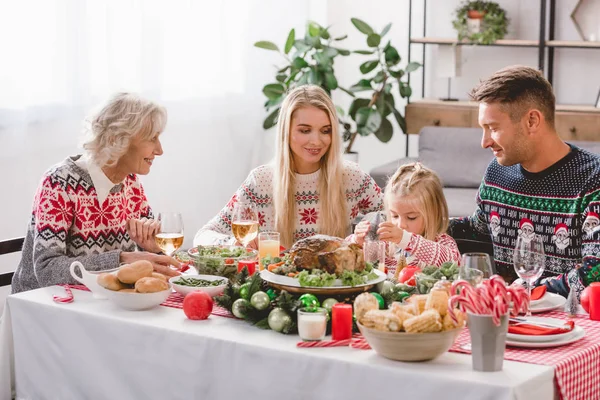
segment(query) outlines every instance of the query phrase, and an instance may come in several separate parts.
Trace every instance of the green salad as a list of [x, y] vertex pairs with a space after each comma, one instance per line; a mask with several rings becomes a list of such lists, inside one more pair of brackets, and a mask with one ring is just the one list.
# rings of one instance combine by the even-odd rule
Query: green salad
[[253, 253], [249, 252], [242, 247], [230, 247], [208, 246], [197, 246], [197, 255], [201, 257], [222, 258], [236, 258], [252, 254]]

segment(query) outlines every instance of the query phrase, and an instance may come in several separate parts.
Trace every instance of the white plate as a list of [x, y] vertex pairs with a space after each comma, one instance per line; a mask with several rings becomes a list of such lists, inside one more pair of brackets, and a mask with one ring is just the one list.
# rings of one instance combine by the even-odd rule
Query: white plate
[[216, 286], [196, 287], [176, 284], [178, 283], [175, 282], [181, 278], [178, 276], [170, 278], [169, 281], [175, 291], [185, 296], [190, 293], [197, 291], [202, 291], [207, 293], [212, 297], [216, 296], [221, 295], [226, 287], [227, 287], [228, 279], [220, 276], [210, 275], [186, 275], [185, 278], [193, 278], [202, 279], [210, 281], [221, 280], [225, 282], [220, 285]]
[[[260, 272], [262, 279], [266, 281], [271, 283], [293, 287], [300, 287], [307, 288], [309, 287], [301, 286], [298, 279], [286, 276], [275, 274], [265, 269]], [[353, 286], [356, 288], [369, 285], [373, 285], [384, 281], [388, 277], [385, 273], [377, 269], [372, 269], [378, 276], [377, 278], [369, 281], [364, 284]], [[344, 286], [340, 279], [336, 279], [333, 286], [325, 287], [316, 287], [319, 289], [327, 289], [331, 288], [340, 289], [352, 288], [352, 286]]]
[[553, 293], [546, 293], [544, 297], [535, 303], [530, 306], [532, 313], [539, 313], [553, 310], [564, 306], [566, 302], [566, 298], [560, 295]]
[[529, 342], [513, 340], [508, 340], [507, 338], [506, 345], [509, 346], [517, 347], [536, 348], [545, 348], [561, 346], [573, 343], [585, 337], [585, 330], [577, 325], [574, 330], [570, 334], [570, 335], [559, 340], [552, 341], [546, 342]]
[[[558, 334], [548, 335], [530, 335], [507, 333], [507, 339], [509, 340], [525, 342], [547, 342], [565, 339], [569, 336], [574, 334], [575, 329], [570, 331]], [[554, 318], [534, 317], [525, 318], [533, 323], [537, 322], [542, 323], [546, 323], [554, 325], [558, 325], [565, 324], [566, 321], [559, 319]]]

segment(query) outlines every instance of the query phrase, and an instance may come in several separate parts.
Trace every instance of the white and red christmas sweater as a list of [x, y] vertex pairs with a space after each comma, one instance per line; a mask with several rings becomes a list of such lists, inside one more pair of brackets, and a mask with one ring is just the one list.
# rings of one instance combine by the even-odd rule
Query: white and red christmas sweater
[[137, 175], [129, 175], [120, 183], [108, 189], [100, 196], [103, 201], [99, 201], [99, 194], [88, 170], [79, 163], [81, 156], [70, 157], [53, 167], [45, 173], [35, 195], [33, 208], [22, 251], [22, 257], [13, 277], [11, 292], [15, 293], [57, 284], [77, 284], [70, 274], [69, 267], [73, 261], [80, 261], [87, 270], [104, 270], [119, 267], [120, 251], [136, 251], [136, 246], [127, 233], [126, 226], [127, 220], [153, 216], [142, 187]]
[[[194, 245], [225, 244], [232, 244], [236, 241], [231, 232], [231, 221], [233, 208], [237, 201], [254, 203], [257, 208], [260, 230], [265, 231], [275, 230], [275, 221], [274, 208], [272, 203], [273, 191], [273, 166], [269, 164], [255, 168], [236, 192], [225, 207], [203, 227], [199, 230], [194, 239]], [[362, 171], [356, 163], [344, 161], [344, 182], [346, 190], [347, 211], [346, 215], [340, 215], [347, 223], [349, 234], [351, 229], [351, 224], [358, 214], [366, 214], [370, 212], [380, 210], [382, 206], [382, 195], [381, 190], [370, 175]], [[296, 226], [294, 230], [294, 241], [319, 234], [319, 220], [320, 206], [318, 188], [320, 170], [311, 174], [296, 174], [295, 200]]]

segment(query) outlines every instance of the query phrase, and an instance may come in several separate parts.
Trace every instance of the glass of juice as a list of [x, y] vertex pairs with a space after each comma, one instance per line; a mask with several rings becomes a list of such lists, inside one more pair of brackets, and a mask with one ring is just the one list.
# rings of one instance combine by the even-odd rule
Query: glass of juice
[[264, 269], [265, 265], [262, 265], [262, 258], [269, 256], [273, 258], [280, 256], [280, 236], [279, 232], [261, 232], [258, 236], [259, 260], [259, 264], [260, 270]]

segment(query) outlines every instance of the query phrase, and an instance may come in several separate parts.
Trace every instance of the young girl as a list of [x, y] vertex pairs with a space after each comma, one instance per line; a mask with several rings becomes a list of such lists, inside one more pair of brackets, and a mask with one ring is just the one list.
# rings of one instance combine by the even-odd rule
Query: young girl
[[[422, 267], [429, 265], [441, 266], [444, 262], [450, 261], [459, 262], [460, 254], [456, 243], [453, 238], [446, 234], [448, 223], [448, 215], [447, 204], [442, 189], [442, 185], [437, 175], [431, 170], [417, 162], [401, 166], [389, 180], [384, 193], [384, 202], [388, 221], [380, 223], [377, 232], [380, 240], [393, 243], [400, 249], [408, 253], [407, 265], [416, 265]], [[355, 229], [354, 241], [359, 244], [364, 243], [365, 237], [371, 228], [369, 221], [358, 223]]]

